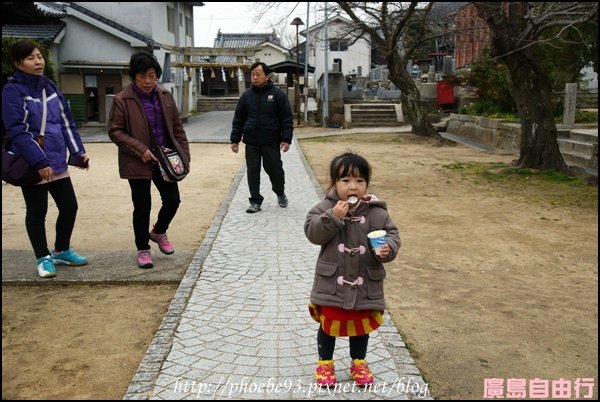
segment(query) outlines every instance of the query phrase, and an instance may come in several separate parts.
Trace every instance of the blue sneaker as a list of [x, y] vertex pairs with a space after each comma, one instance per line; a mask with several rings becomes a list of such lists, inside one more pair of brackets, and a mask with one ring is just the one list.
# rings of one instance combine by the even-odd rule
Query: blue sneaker
[[37, 259], [37, 265], [38, 275], [43, 278], [53, 277], [56, 276], [56, 270], [52, 259], [50, 255]]
[[79, 266], [87, 264], [88, 262], [87, 258], [79, 255], [70, 248], [68, 250], [62, 251], [57, 253], [51, 252], [52, 259], [55, 265], [60, 265]]

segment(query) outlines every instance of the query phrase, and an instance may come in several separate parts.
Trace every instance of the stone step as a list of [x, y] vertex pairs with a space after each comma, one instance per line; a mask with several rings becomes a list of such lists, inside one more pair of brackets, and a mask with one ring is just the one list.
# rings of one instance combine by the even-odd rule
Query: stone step
[[569, 138], [573, 140], [586, 142], [591, 143], [598, 143], [598, 133], [597, 129], [572, 129], [570, 131]]
[[566, 138], [561, 136], [557, 139], [562, 156], [565, 161], [571, 168], [576, 167], [580, 167], [584, 169], [597, 169], [595, 174], [597, 178], [598, 136], [597, 128], [576, 128], [570, 130]]
[[392, 104], [372, 104], [351, 104], [350, 108], [351, 120], [351, 127], [395, 127], [401, 124], [397, 121], [396, 106]]
[[238, 98], [234, 97], [220, 98], [214, 98], [202, 97], [197, 99], [197, 109], [199, 112], [220, 111], [230, 111], [235, 110], [238, 102]]
[[395, 109], [390, 109], [392, 110], [351, 110], [352, 115], [395, 115], [396, 113]]
[[355, 118], [353, 115], [352, 119], [352, 123], [383, 123], [385, 122], [390, 123], [398, 123], [396, 118], [395, 116], [391, 117], [379, 118]]
[[361, 127], [393, 127], [400, 126], [401, 124], [397, 122], [392, 122], [388, 121], [384, 122], [379, 121], [375, 122], [354, 122], [353, 120], [352, 124], [352, 128]]
[[396, 119], [396, 113], [375, 113], [359, 114], [352, 112], [351, 116], [352, 116], [353, 120], [356, 118], [367, 118], [365, 119], [374, 118], [391, 118]]
[[579, 141], [571, 139], [558, 138], [557, 141], [561, 152], [568, 152], [576, 154], [585, 155], [589, 157], [593, 156], [594, 143], [590, 142]]
[[587, 155], [570, 152], [564, 152], [560, 151], [566, 164], [570, 166], [575, 165], [573, 166], [588, 167], [591, 160], [591, 157]]
[[347, 104], [352, 105], [350, 106], [354, 108], [357, 107], [394, 107], [395, 105], [394, 103], [374, 102], [345, 102]]
[[200, 112], [221, 111], [234, 111], [236, 107], [236, 105], [223, 104], [211, 104], [207, 105], [198, 105], [197, 109], [199, 113]]
[[395, 110], [395, 109], [394, 105], [351, 105], [351, 110], [354, 111], [386, 111]]
[[352, 120], [359, 119], [387, 119], [387, 118], [396, 120], [396, 114], [394, 113], [382, 114], [359, 114], [351, 113], [352, 119]]

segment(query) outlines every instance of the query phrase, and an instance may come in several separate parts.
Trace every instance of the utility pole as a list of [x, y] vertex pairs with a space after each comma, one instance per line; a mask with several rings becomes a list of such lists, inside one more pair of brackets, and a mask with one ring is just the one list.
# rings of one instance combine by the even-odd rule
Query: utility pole
[[329, 114], [328, 101], [328, 50], [329, 46], [328, 37], [328, 21], [327, 16], [328, 12], [327, 7], [327, 2], [325, 2], [325, 8], [324, 31], [325, 42], [324, 65], [324, 84], [322, 100], [323, 104], [322, 105], [323, 114], [322, 119], [323, 127], [326, 128], [328, 127]]
[[295, 17], [290, 25], [296, 25], [296, 47], [295, 51], [296, 55], [296, 76], [294, 88], [294, 107], [297, 117], [297, 124], [299, 127], [301, 123], [300, 119], [300, 107], [299, 84], [299, 47], [298, 30], [300, 25], [304, 25], [303, 21], [299, 17]]
[[307, 17], [306, 15], [307, 20], [306, 24], [307, 28], [306, 30], [305, 51], [305, 55], [304, 78], [304, 122], [308, 122], [308, 91], [309, 87], [308, 80], [308, 68], [309, 48], [308, 43], [309, 45], [309, 32], [310, 34], [309, 28], [310, 24], [309, 23], [309, 10], [310, 2], [307, 2]]

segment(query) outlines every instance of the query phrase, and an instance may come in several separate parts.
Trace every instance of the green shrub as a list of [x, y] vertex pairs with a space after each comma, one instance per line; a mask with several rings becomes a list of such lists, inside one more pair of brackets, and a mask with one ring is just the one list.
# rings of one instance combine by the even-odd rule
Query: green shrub
[[490, 100], [480, 99], [461, 109], [461, 114], [465, 114], [489, 117], [491, 118], [512, 121], [519, 121], [519, 116], [513, 113], [506, 112], [494, 102]]
[[597, 123], [598, 121], [598, 111], [592, 111], [576, 110], [575, 117], [575, 122], [578, 123]]
[[473, 63], [470, 70], [464, 70], [457, 74], [457, 79], [464, 85], [471, 88], [478, 95], [479, 99], [475, 108], [482, 111], [481, 114], [485, 111], [485, 115], [498, 112], [515, 114], [517, 110], [509, 90], [507, 69], [505, 65], [495, 60], [489, 56], [489, 52], [486, 48], [481, 60]]
[[[576, 110], [575, 115], [575, 123], [585, 124], [586, 123], [598, 123], [598, 111], [580, 110]], [[555, 114], [555, 122], [559, 124], [563, 122], [563, 112], [561, 109], [560, 113]]]

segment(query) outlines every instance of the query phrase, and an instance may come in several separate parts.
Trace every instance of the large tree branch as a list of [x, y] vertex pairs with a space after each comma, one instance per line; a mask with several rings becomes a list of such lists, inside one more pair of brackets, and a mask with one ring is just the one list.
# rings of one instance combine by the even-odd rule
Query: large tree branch
[[342, 10], [343, 10], [362, 32], [367, 33], [371, 37], [371, 41], [375, 42], [378, 47], [383, 47], [384, 41], [379, 34], [376, 29], [368, 25], [367, 23], [357, 16], [353, 9], [354, 3], [344, 2], [336, 2]]
[[[522, 19], [525, 23], [520, 30], [509, 21], [504, 4], [500, 2], [473, 2], [481, 18], [485, 20], [493, 31], [496, 31], [503, 40], [512, 44], [495, 56], [501, 58], [525, 50], [534, 45], [541, 43], [550, 44], [557, 41], [561, 41], [563, 35], [567, 29], [575, 27], [583, 22], [597, 18], [597, 3], [540, 3], [528, 11], [526, 16]], [[545, 33], [558, 27], [564, 27], [558, 33], [548, 38], [542, 38]]]

